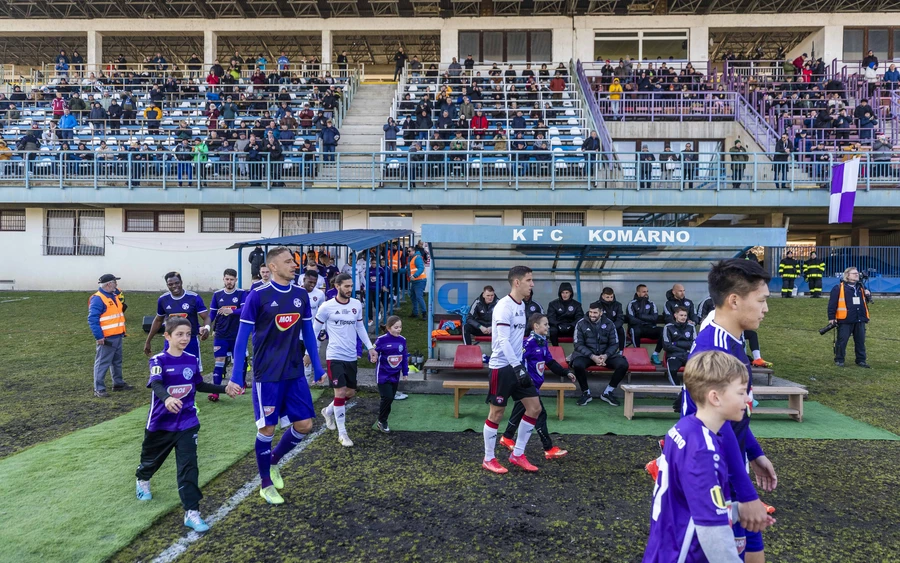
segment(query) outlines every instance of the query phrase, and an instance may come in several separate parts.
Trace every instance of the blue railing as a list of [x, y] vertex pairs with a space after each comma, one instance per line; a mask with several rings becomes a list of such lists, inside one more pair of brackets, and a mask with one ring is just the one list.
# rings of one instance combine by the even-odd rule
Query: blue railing
[[[831, 182], [832, 162], [847, 157], [846, 153], [796, 153], [786, 162], [772, 162], [773, 153], [741, 153], [736, 156], [747, 161], [732, 161], [733, 152], [650, 153], [646, 152], [592, 152], [580, 150], [580, 145], [556, 146], [553, 151], [497, 149], [487, 147], [483, 150], [428, 150], [425, 143], [422, 150], [401, 150], [371, 153], [285, 152], [282, 160], [272, 159], [270, 153], [211, 153], [208, 162], [194, 162], [192, 154], [169, 150], [109, 151], [40, 151], [15, 154], [14, 160], [0, 161], [0, 187], [20, 187], [28, 189], [90, 187], [162, 188], [295, 189], [394, 188], [481, 189], [500, 187], [537, 189], [714, 190], [737, 189], [764, 190], [827, 189]], [[873, 160], [874, 154], [861, 153], [859, 190], [897, 188], [900, 177], [900, 163]]]
[[811, 252], [815, 250], [818, 258], [824, 261], [826, 265], [825, 277], [830, 278], [840, 277], [847, 267], [855, 267], [863, 274], [871, 278], [884, 277], [900, 277], [900, 247], [894, 246], [841, 247], [823, 246], [790, 246], [766, 248], [766, 268], [774, 278], [778, 276], [779, 263], [784, 258], [786, 251], [791, 251], [794, 259], [800, 262], [808, 260]]

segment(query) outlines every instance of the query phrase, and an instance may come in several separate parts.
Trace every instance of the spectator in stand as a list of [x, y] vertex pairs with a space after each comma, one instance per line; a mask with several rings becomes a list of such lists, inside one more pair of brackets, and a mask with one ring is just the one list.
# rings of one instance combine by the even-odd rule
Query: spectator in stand
[[472, 118], [470, 126], [474, 135], [479, 135], [482, 137], [486, 137], [489, 125], [488, 120], [481, 109], [476, 109], [475, 116]]
[[806, 130], [798, 130], [793, 141], [793, 152], [797, 161], [804, 161], [808, 160], [808, 153], [813, 149], [812, 140], [807, 135]]
[[340, 139], [340, 133], [331, 120], [327, 120], [325, 128], [320, 131], [318, 136], [322, 140], [324, 157], [323, 155], [323, 161], [328, 162], [335, 162], [335, 154], [337, 145]]
[[776, 188], [784, 189], [788, 187], [788, 172], [790, 155], [792, 151], [792, 144], [788, 137], [788, 133], [783, 133], [780, 139], [776, 142], [775, 153], [772, 159], [773, 161], [774, 181]]
[[55, 69], [58, 77], [63, 78], [67, 78], [69, 69], [69, 62], [70, 62], [65, 50], [61, 50], [55, 61]]
[[740, 139], [736, 139], [733, 147], [729, 150], [731, 162], [732, 179], [733, 187], [737, 189], [741, 188], [744, 173], [749, 159], [746, 148], [742, 144]]
[[462, 97], [462, 102], [459, 106], [459, 113], [460, 117], [464, 118], [467, 122], [471, 121], [475, 114], [475, 109], [468, 96]]
[[872, 114], [871, 109], [865, 112], [863, 116], [859, 121], [859, 137], [862, 144], [871, 144], [875, 130], [878, 125], [878, 119]]
[[891, 163], [893, 148], [886, 135], [880, 134], [874, 143], [872, 149], [871, 158], [873, 162], [872, 169], [872, 176], [883, 178], [893, 176], [891, 169]]
[[432, 122], [430, 111], [423, 109], [420, 112], [416, 121], [417, 137], [418, 140], [427, 140], [428, 138], [429, 132], [433, 125], [433, 120]]
[[108, 119], [108, 112], [103, 107], [100, 102], [95, 102], [89, 114], [89, 118], [93, 128], [94, 134], [99, 135], [105, 135], [106, 127], [106, 123]]
[[589, 167], [589, 174], [594, 177], [594, 183], [596, 187], [597, 181], [596, 177], [598, 176], [597, 164], [600, 160], [599, 156], [602, 149], [602, 145], [596, 130], [592, 130], [589, 137], [584, 140], [581, 147], [582, 152], [587, 154], [587, 159]]
[[847, 116], [847, 112], [845, 108], [841, 108], [837, 117], [834, 118], [832, 122], [835, 132], [835, 138], [839, 146], [844, 146], [849, 139], [849, 131], [852, 125], [852, 120]]
[[614, 117], [624, 121], [624, 116], [621, 112], [621, 99], [623, 95], [623, 90], [619, 78], [615, 78], [610, 86], [608, 95], [610, 102], [611, 111]]
[[681, 158], [683, 165], [683, 169], [684, 183], [688, 189], [693, 189], [699, 165], [699, 154], [694, 151], [691, 143], [686, 143], [685, 147], [681, 154]]
[[72, 96], [68, 102], [67, 106], [76, 117], [77, 119], [82, 120], [84, 116], [84, 112], [88, 109], [87, 105], [78, 92], [74, 92]]
[[801, 75], [804, 64], [808, 57], [808, 53], [804, 53], [793, 60], [792, 64], [794, 71], [794, 75], [797, 76]]
[[549, 89], [552, 93], [552, 97], [557, 100], [562, 99], [562, 93], [566, 90], [566, 85], [564, 77], [560, 74], [556, 74], [550, 81]]
[[879, 60], [874, 54], [873, 50], [868, 50], [867, 55], [862, 61], [861, 65], [863, 68], [867, 68], [874, 63], [874, 67], [873, 68], [877, 70], [879, 64]]
[[227, 96], [225, 103], [223, 103], [220, 109], [220, 113], [223, 121], [228, 129], [232, 128], [235, 120], [239, 112], [239, 109], [237, 105], [233, 100], [232, 96]]
[[64, 99], [61, 91], [57, 90], [55, 97], [51, 100], [51, 106], [53, 117], [53, 121], [58, 122], [61, 117], [63, 116], [65, 108], [69, 107], [68, 106], [66, 100]]
[[864, 68], [864, 78], [868, 86], [868, 94], [870, 97], [874, 97], [878, 84], [878, 77], [876, 70], [877, 63], [871, 62]]
[[655, 156], [649, 151], [649, 147], [643, 144], [642, 149], [638, 156], [639, 166], [638, 165], [639, 189], [650, 189], [653, 170], [653, 165], [656, 161]]
[[397, 142], [397, 135], [400, 131], [400, 127], [396, 125], [395, 121], [392, 117], [388, 117], [387, 122], [383, 127], [384, 132], [385, 146], [385, 151], [392, 151], [396, 150]]
[[568, 337], [573, 336], [577, 322], [585, 316], [581, 303], [574, 299], [574, 292], [570, 282], [562, 282], [559, 287], [558, 294], [558, 299], [552, 301], [548, 304], [547, 311], [548, 321], [550, 325], [550, 341], [553, 346], [559, 346], [559, 336]]
[[63, 141], [74, 139], [74, 128], [78, 125], [78, 121], [76, 117], [69, 108], [65, 108], [63, 114], [58, 123], [57, 132], [58, 140]]
[[858, 123], [863, 117], [867, 112], [874, 114], [874, 110], [869, 104], [867, 99], [861, 99], [857, 106], [854, 110], [853, 115], [854, 120]]
[[401, 46], [394, 56], [395, 68], [393, 81], [398, 81], [400, 76], [401, 75], [408, 57], [405, 53], [403, 48]]

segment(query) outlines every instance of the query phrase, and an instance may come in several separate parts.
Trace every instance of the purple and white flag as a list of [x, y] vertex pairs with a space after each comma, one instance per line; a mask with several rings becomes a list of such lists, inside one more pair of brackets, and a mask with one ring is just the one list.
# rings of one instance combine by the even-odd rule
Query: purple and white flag
[[851, 160], [832, 166], [832, 175], [829, 211], [829, 224], [838, 223], [852, 223], [856, 192], [859, 175], [860, 161], [858, 157]]

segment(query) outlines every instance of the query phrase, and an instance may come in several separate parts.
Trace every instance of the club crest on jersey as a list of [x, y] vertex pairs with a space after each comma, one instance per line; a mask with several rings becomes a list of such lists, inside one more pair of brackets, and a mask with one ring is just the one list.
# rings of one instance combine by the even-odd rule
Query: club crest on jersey
[[539, 362], [538, 361], [535, 367], [538, 373], [542, 376], [543, 376], [545, 368], [545, 364], [544, 360]]
[[397, 367], [401, 364], [402, 360], [402, 355], [390, 355], [392, 356], [388, 356], [387, 361], [388, 359], [388, 364], [393, 368]]
[[275, 410], [274, 406], [265, 406], [264, 405], [263, 410], [265, 416], [269, 416], [273, 414]]
[[574, 306], [570, 305], [569, 307], [568, 305], [568, 311], [570, 312], [574, 311]]
[[403, 346], [402, 344], [398, 346], [398, 351], [402, 352], [403, 350]]
[[353, 312], [351, 313], [355, 315], [357, 312], [358, 311], [354, 308], [351, 311]]
[[151, 375], [161, 375], [162, 371], [162, 367], [158, 365], [155, 365], [151, 367], [150, 372]]
[[302, 306], [302, 302], [299, 298], [295, 298], [293, 301], [294, 306], [299, 308], [300, 307]]
[[192, 389], [193, 386], [189, 384], [183, 385], [172, 385], [166, 388], [169, 395], [176, 399], [181, 399], [188, 395]]
[[182, 309], [185, 310], [189, 310], [190, 308], [190, 304], [186, 303], [182, 304]]
[[233, 303], [237, 303], [238, 302], [238, 298], [237, 297], [233, 297], [232, 300]]
[[275, 324], [277, 328], [281, 331], [287, 330], [293, 326], [300, 318], [300, 313], [288, 313], [286, 314], [282, 314], [276, 315], [275, 320]]
[[184, 368], [182, 373], [183, 377], [187, 380], [189, 380], [193, 377], [194, 373], [192, 369], [188, 367]]

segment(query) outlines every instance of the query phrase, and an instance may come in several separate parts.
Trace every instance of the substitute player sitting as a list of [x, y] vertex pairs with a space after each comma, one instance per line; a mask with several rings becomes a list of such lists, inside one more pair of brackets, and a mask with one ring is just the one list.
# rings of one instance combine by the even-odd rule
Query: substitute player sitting
[[[524, 362], [535, 387], [539, 391], [544, 382], [544, 374], [547, 368], [557, 376], [562, 377], [566, 376], [574, 383], [576, 379], [574, 373], [569, 372], [553, 359], [548, 346], [549, 324], [547, 316], [541, 313], [537, 313], [529, 316], [528, 325], [531, 330], [531, 334], [525, 342], [524, 349]], [[557, 459], [567, 455], [567, 451], [553, 445], [547, 425], [547, 413], [541, 400], [541, 412], [537, 419], [535, 428], [542, 443], [545, 453], [545, 459]], [[516, 402], [504, 433], [500, 440], [500, 444], [513, 452], [515, 445], [514, 436], [525, 413], [525, 408], [521, 402]]]
[[198, 484], [197, 441], [200, 426], [195, 405], [195, 395], [197, 391], [209, 393], [226, 393], [233, 398], [243, 390], [232, 382], [226, 386], [210, 384], [203, 381], [197, 357], [184, 350], [192, 338], [192, 326], [186, 318], [172, 317], [166, 320], [165, 338], [168, 343], [167, 350], [152, 357], [149, 362], [150, 376], [147, 386], [153, 390], [148, 422], [145, 430], [139, 466], [136, 472], [136, 496], [139, 501], [151, 501], [150, 481], [174, 448], [176, 455], [178, 490], [185, 513], [184, 524], [198, 532], [205, 532], [210, 528], [201, 517], [199, 506], [202, 495]]
[[[213, 384], [221, 384], [229, 360], [233, 359], [234, 346], [240, 321], [241, 307], [245, 298], [246, 291], [236, 288], [237, 278], [237, 272], [233, 269], [225, 269], [223, 276], [223, 282], [224, 288], [215, 292], [211, 300], [210, 309], [210, 324], [214, 330], [213, 348], [215, 364], [213, 374]], [[212, 393], [208, 395], [208, 399], [214, 402], [219, 399], [219, 394]], [[244, 369], [241, 365], [239, 369]]]
[[[714, 562], [719, 563], [740, 563], [739, 547], [732, 531], [732, 521], [738, 519], [739, 507], [731, 504], [729, 476], [719, 432], [726, 424], [742, 421], [748, 397], [747, 390], [748, 372], [740, 360], [724, 352], [709, 351], [693, 355], [685, 367], [684, 382], [697, 407], [696, 413], [681, 418], [668, 432], [663, 452], [659, 459], [659, 469], [653, 495], [649, 538], [643, 559], [643, 563], [670, 563], [676, 561], [688, 563]], [[775, 520], [768, 516], [765, 526], [774, 524]]]
[[[244, 365], [248, 341], [252, 332], [254, 381], [252, 394], [256, 424], [258, 431], [255, 444], [256, 457], [261, 481], [261, 495], [269, 504], [281, 504], [285, 501], [277, 491], [285, 486], [277, 464], [291, 450], [302, 441], [311, 430], [315, 414], [312, 397], [304, 373], [303, 365], [304, 345], [309, 352], [316, 379], [323, 375], [317, 352], [307, 292], [301, 287], [292, 284], [296, 265], [289, 249], [285, 247], [278, 247], [269, 251], [265, 259], [271, 272], [271, 281], [249, 292], [242, 309], [241, 322], [235, 345], [234, 365]], [[278, 424], [292, 427], [284, 433], [274, 450], [272, 446], [275, 429]], [[232, 370], [231, 381], [243, 387], [244, 370]]]
[[340, 443], [346, 447], [354, 446], [346, 431], [346, 401], [355, 396], [357, 387], [357, 337], [368, 351], [369, 360], [374, 364], [377, 360], [377, 353], [372, 344], [365, 327], [361, 302], [351, 296], [353, 288], [351, 277], [347, 274], [340, 274], [334, 278], [338, 292], [336, 297], [320, 306], [315, 319], [314, 330], [317, 335], [324, 328], [327, 334], [328, 342], [326, 353], [328, 378], [334, 391], [334, 401], [321, 411], [329, 430], [337, 429]]
[[522, 360], [524, 335], [526, 326], [524, 300], [531, 295], [534, 286], [532, 270], [525, 266], [514, 266], [508, 272], [508, 281], [511, 287], [509, 294], [501, 299], [494, 308], [492, 319], [491, 342], [492, 353], [489, 361], [490, 377], [489, 389], [486, 401], [490, 406], [489, 414], [483, 429], [484, 449], [483, 468], [494, 473], [503, 474], [509, 471], [496, 460], [495, 451], [499, 424], [502, 419], [509, 398], [522, 402], [525, 412], [519, 425], [517, 438], [514, 449], [509, 458], [510, 462], [529, 472], [538, 471], [537, 467], [528, 462], [524, 452], [542, 409], [538, 392]]

